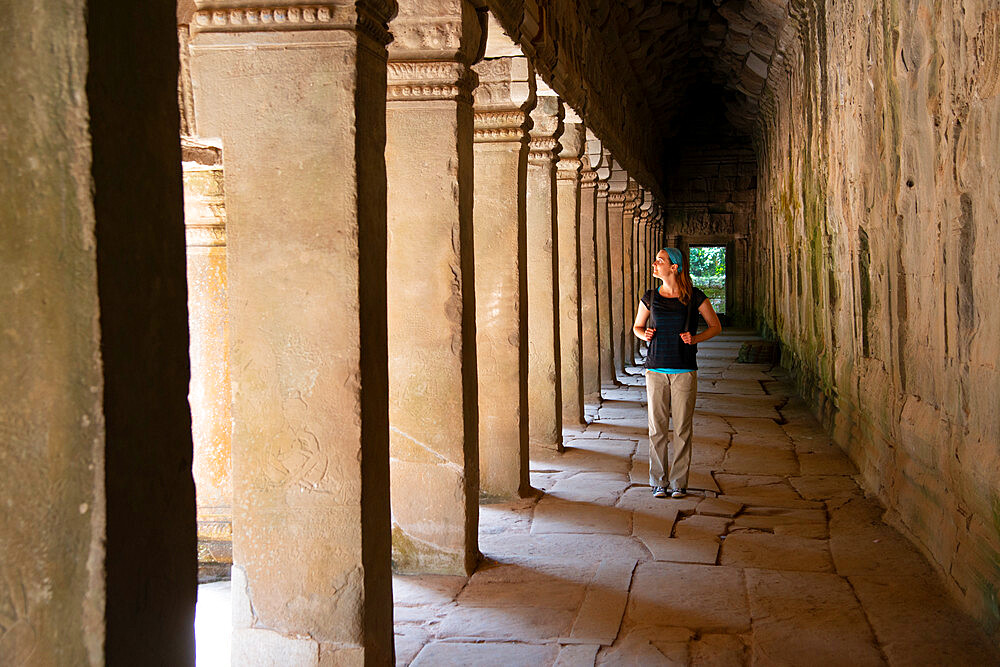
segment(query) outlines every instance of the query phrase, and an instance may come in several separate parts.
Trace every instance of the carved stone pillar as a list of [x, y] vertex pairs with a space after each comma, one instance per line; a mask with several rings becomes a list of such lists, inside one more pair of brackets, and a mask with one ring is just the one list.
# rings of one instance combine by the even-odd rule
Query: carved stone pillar
[[394, 37], [389, 53], [386, 123], [386, 170], [388, 190], [388, 279], [390, 287], [386, 311], [389, 341], [389, 405], [394, 567], [399, 571], [469, 574], [478, 562], [478, 393], [476, 372], [473, 223], [473, 115], [471, 93], [478, 79], [471, 68], [485, 34], [472, 4], [459, 0], [437, 7], [432, 17], [419, 0], [404, 0], [390, 27]]
[[527, 111], [534, 103], [534, 75], [525, 56], [486, 59], [474, 67], [480, 79], [474, 94], [475, 128], [475, 167], [474, 234], [476, 277], [476, 332], [478, 367], [479, 417], [480, 491], [482, 497], [509, 498], [527, 494], [530, 488], [528, 462], [528, 330], [526, 246], [526, 187], [528, 146]]
[[213, 147], [200, 145], [185, 139], [182, 143], [184, 197], [191, 373], [189, 401], [191, 411], [194, 454], [192, 469], [196, 488], [198, 533], [198, 557], [200, 573], [210, 577], [228, 576], [232, 560], [232, 465], [231, 450], [232, 422], [229, 368], [229, 324], [228, 320], [225, 207], [221, 151]]
[[556, 167], [557, 187], [559, 309], [560, 352], [563, 423], [569, 425], [585, 424], [582, 375], [582, 362], [580, 302], [580, 240], [579, 229], [581, 156], [585, 148], [585, 128], [579, 116], [567, 107], [563, 133], [560, 139], [561, 149]]
[[598, 403], [601, 397], [600, 356], [598, 330], [597, 240], [595, 222], [597, 173], [591, 168], [589, 157], [585, 155], [582, 159], [582, 166], [580, 180], [580, 308], [581, 330], [582, 364], [581, 370], [584, 399], [586, 403]]
[[221, 138], [225, 153], [233, 429], [233, 664], [260, 664], [275, 659], [302, 665], [392, 662], [393, 653], [388, 490], [388, 443], [385, 308], [386, 302], [384, 172], [386, 23], [396, 8], [392, 1], [368, 0], [249, 9], [242, 0], [202, 0], [192, 26], [192, 71], [197, 128], [201, 136]]
[[624, 249], [623, 212], [626, 198], [627, 174], [615, 163], [612, 169], [609, 183], [608, 206], [610, 289], [610, 295], [612, 314], [612, 348], [615, 373], [625, 375], [624, 341], [623, 332], [626, 325], [626, 302], [624, 298]]
[[594, 144], [594, 150], [588, 149], [592, 162], [596, 162], [595, 215], [596, 248], [597, 256], [596, 266], [598, 318], [598, 333], [600, 378], [602, 385], [617, 385], [614, 362], [614, 316], [612, 304], [611, 271], [611, 262], [609, 248], [610, 239], [608, 219], [608, 203], [610, 167], [610, 159], [596, 138], [588, 141], [588, 145]]
[[642, 196], [641, 191], [637, 183], [630, 178], [623, 210], [623, 221], [622, 225], [623, 233], [623, 295], [624, 305], [622, 339], [625, 364], [629, 366], [634, 365], [636, 346], [638, 340], [632, 332], [632, 326], [636, 313], [638, 298], [635, 294], [636, 259], [634, 246], [635, 230], [635, 215]]
[[536, 106], [530, 114], [533, 124], [530, 135], [527, 175], [527, 257], [529, 340], [529, 435], [531, 445], [562, 450], [561, 365], [559, 343], [559, 290], [557, 266], [558, 255], [555, 164], [559, 149], [558, 137], [562, 134], [563, 107], [560, 101], [541, 79], [536, 78], [537, 92]]
[[[633, 264], [635, 268], [635, 276], [634, 281], [635, 287], [634, 298], [636, 302], [636, 309], [639, 301], [648, 288], [647, 283], [648, 268], [650, 264], [648, 244], [648, 235], [649, 227], [648, 212], [640, 208], [635, 217], [635, 260]], [[635, 351], [636, 350], [634, 361], [637, 365], [641, 363], [641, 349], [646, 344], [636, 339]]]

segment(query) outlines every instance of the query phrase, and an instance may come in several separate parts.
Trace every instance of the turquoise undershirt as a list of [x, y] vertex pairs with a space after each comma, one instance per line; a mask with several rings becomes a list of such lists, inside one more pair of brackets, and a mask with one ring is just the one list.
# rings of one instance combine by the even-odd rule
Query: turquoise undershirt
[[660, 368], [649, 368], [645, 370], [647, 370], [667, 374], [677, 374], [693, 372], [693, 369], [682, 369]]

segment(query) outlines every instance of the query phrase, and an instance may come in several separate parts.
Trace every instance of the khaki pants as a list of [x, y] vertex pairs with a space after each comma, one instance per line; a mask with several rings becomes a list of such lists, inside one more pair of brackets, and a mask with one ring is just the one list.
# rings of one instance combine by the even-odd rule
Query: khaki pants
[[[680, 489], [687, 489], [691, 457], [691, 448], [694, 410], [697, 391], [697, 372], [674, 374], [646, 371], [649, 436], [650, 485]], [[668, 452], [668, 424], [671, 415], [673, 419], [673, 445], [668, 467], [665, 466]]]

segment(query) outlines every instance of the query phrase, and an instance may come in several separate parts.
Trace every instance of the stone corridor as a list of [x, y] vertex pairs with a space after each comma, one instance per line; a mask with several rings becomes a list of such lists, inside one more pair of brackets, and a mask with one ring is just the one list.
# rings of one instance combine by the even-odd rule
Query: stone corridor
[[1000, 659], [974, 621], [958, 610], [926, 561], [899, 532], [882, 521], [883, 509], [858, 488], [855, 468], [827, 436], [791, 388], [779, 366], [734, 363], [740, 343], [755, 338], [751, 332], [729, 332], [701, 346], [691, 495], [681, 500], [655, 499], [649, 494], [644, 381], [635, 367], [620, 388], [604, 385], [602, 403], [586, 429], [566, 433], [566, 452], [532, 453], [531, 485], [543, 492], [533, 499], [482, 506], [479, 543], [485, 559], [471, 577], [432, 575], [394, 576], [396, 665], [561, 665], [991, 665]]

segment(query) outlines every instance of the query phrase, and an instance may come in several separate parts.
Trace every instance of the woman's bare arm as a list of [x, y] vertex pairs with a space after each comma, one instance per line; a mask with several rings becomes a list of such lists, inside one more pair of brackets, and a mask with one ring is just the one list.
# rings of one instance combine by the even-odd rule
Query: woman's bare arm
[[722, 332], [722, 327], [720, 321], [709, 300], [706, 298], [699, 307], [698, 311], [706, 321], [708, 328], [704, 331], [696, 335], [692, 335], [686, 332], [681, 334], [682, 340], [688, 344], [696, 344], [707, 341]]
[[646, 328], [650, 312], [648, 308], [644, 304], [640, 302], [638, 309], [636, 318], [633, 327], [633, 331], [636, 337], [646, 341], [650, 341], [656, 329], [650, 329]]

